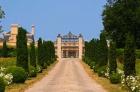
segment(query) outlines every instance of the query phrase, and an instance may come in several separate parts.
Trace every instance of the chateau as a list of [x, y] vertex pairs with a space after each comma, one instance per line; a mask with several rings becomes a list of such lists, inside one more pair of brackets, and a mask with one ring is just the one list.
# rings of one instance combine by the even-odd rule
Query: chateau
[[[4, 45], [3, 44], [3, 40], [6, 40], [8, 46], [10, 46], [15, 47], [16, 45], [16, 40], [17, 42], [16, 38], [18, 33], [18, 28], [21, 26], [18, 24], [12, 24], [9, 32], [7, 32], [3, 33], [3, 39], [0, 40], [0, 46]], [[30, 44], [33, 40], [35, 33], [35, 27], [33, 24], [31, 28], [31, 33], [27, 32], [26, 36], [27, 34], [27, 44], [30, 45]]]
[[84, 50], [85, 46], [83, 36], [80, 34], [77, 36], [73, 34], [70, 32], [66, 35], [62, 36], [60, 34], [57, 36], [57, 40], [55, 42], [55, 48], [56, 54], [58, 58], [58, 59], [65, 58], [77, 58], [82, 59], [83, 53], [84, 55]]

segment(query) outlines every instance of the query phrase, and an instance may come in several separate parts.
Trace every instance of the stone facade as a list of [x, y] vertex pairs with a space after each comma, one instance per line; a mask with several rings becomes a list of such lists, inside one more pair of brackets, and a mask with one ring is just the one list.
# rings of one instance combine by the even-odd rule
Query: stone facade
[[[16, 38], [18, 34], [18, 28], [21, 26], [18, 24], [12, 24], [9, 32], [7, 32], [3, 33], [3, 39], [0, 40], [0, 46], [2, 46], [3, 40], [6, 40], [8, 46], [10, 46], [15, 47], [16, 45], [16, 40], [17, 42]], [[31, 30], [32, 30], [31, 33], [27, 32], [26, 36], [27, 34], [27, 44], [30, 45], [31, 41], [32, 43], [34, 38], [35, 32], [35, 27], [33, 24]]]
[[81, 34], [78, 36], [75, 35], [70, 32], [66, 35], [62, 36], [60, 34], [57, 36], [57, 40], [55, 42], [55, 48], [56, 54], [58, 58], [58, 59], [65, 58], [77, 58], [82, 59], [82, 57], [84, 53], [84, 48], [85, 46], [83, 36]]

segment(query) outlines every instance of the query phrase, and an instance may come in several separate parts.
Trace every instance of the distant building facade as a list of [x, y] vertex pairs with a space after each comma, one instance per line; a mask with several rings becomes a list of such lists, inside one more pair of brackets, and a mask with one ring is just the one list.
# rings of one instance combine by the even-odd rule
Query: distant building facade
[[[15, 47], [16, 45], [17, 38], [16, 40], [16, 38], [18, 34], [18, 28], [21, 26], [18, 24], [12, 24], [9, 32], [7, 32], [3, 33], [3, 39], [0, 40], [0, 45], [2, 45], [3, 41], [6, 40], [8, 46], [12, 46]], [[29, 32], [27, 32], [26, 36], [27, 34], [27, 43], [29, 46], [31, 42], [32, 43], [34, 39], [35, 31], [35, 26], [33, 25], [32, 24], [31, 33]]]
[[58, 58], [58, 59], [65, 58], [77, 58], [82, 59], [82, 57], [84, 53], [85, 44], [84, 41], [83, 36], [81, 34], [77, 36], [73, 34], [70, 32], [66, 35], [62, 36], [60, 34], [57, 36], [57, 40], [55, 42], [55, 48], [56, 54]]

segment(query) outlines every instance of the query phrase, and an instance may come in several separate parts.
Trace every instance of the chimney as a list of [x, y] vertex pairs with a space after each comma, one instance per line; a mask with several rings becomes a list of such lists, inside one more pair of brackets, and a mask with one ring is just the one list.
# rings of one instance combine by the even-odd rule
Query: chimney
[[34, 36], [35, 34], [35, 27], [36, 26], [32, 25], [32, 32], [31, 32]]

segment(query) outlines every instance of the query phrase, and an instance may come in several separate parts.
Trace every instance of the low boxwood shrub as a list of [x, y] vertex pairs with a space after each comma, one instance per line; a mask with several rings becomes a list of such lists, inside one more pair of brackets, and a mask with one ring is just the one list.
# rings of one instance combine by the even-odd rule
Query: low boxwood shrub
[[37, 64], [36, 71], [37, 69], [37, 73], [42, 73], [42, 66], [38, 65]]
[[119, 73], [115, 73], [113, 72], [110, 76], [110, 82], [113, 84], [117, 84], [121, 82], [121, 75]]
[[1, 76], [0, 79], [0, 92], [5, 92], [5, 89], [6, 85], [3, 78]]
[[98, 67], [97, 72], [99, 77], [105, 77], [106, 70], [106, 66], [100, 66], [102, 67]]
[[21, 67], [11, 66], [13, 67], [8, 67], [6, 71], [7, 73], [11, 73], [13, 76], [13, 82], [16, 83], [24, 83], [27, 78], [27, 74], [23, 68]]
[[43, 68], [43, 69], [47, 69], [48, 65], [45, 61]]
[[30, 67], [30, 71], [29, 76], [32, 77], [36, 77], [37, 75], [37, 69], [35, 67], [31, 66]]
[[93, 69], [95, 65], [95, 62], [91, 61], [93, 62], [90, 62], [90, 68]]

